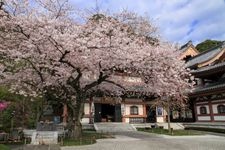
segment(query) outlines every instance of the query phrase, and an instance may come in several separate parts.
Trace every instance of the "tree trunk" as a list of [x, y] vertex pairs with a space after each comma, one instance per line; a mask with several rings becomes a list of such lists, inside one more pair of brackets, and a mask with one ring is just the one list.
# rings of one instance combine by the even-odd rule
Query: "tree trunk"
[[169, 134], [171, 134], [171, 130], [170, 117], [170, 108], [168, 103], [167, 110], [167, 114], [168, 118], [167, 116], [168, 121], [167, 119], [168, 124], [168, 128]]
[[78, 138], [82, 137], [82, 125], [79, 121], [75, 121], [74, 127], [73, 138], [76, 139], [80, 139]]
[[82, 127], [81, 120], [83, 116], [84, 112], [84, 106], [85, 96], [80, 96], [78, 95], [76, 100], [76, 104], [74, 114], [74, 130], [72, 136], [72, 138], [77, 139], [79, 139], [82, 135]]

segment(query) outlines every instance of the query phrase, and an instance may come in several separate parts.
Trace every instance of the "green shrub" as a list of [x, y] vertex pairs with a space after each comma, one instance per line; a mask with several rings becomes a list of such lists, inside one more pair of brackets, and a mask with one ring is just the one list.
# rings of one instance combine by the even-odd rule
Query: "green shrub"
[[214, 128], [210, 128], [198, 127], [189, 127], [185, 129], [189, 129], [194, 130], [205, 131], [210, 132], [223, 133], [225, 134], [225, 129]]
[[168, 130], [167, 129], [157, 128], [147, 128], [149, 129], [143, 128], [138, 128], [138, 131], [142, 131], [150, 133], [161, 134], [168, 135], [177, 136], [181, 136], [196, 135], [201, 135], [204, 133], [200, 132], [191, 130], [172, 130], [174, 131], [170, 134]]

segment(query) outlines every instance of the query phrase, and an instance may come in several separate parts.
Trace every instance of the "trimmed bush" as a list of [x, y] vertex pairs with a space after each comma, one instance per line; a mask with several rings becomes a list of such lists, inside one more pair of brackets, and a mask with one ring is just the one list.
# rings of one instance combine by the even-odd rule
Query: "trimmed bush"
[[222, 133], [224, 133], [225, 135], [225, 129], [213, 128], [197, 127], [188, 127], [184, 129], [196, 130], [203, 131], [211, 132]]

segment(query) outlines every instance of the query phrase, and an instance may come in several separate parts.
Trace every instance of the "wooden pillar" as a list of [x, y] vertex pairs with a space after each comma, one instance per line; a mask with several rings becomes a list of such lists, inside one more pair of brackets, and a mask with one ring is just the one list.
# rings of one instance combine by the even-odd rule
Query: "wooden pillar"
[[126, 108], [124, 107], [126, 107], [124, 102], [122, 103], [121, 104], [121, 112], [122, 118], [122, 122], [125, 122], [126, 120], [124, 116], [126, 115]]
[[146, 104], [143, 104], [143, 112], [144, 120], [144, 124], [146, 121]]
[[198, 121], [198, 116], [197, 112], [196, 99], [194, 102], [194, 112], [196, 113], [194, 113], [196, 121]]
[[63, 124], [66, 124], [67, 123], [68, 115], [68, 110], [66, 102], [63, 107], [63, 116], [62, 114], [63, 120]]
[[93, 114], [92, 109], [93, 99], [94, 98], [90, 97], [89, 102], [89, 123], [92, 124], [93, 122]]
[[208, 103], [210, 114], [211, 123], [212, 122], [214, 122], [214, 118], [212, 104], [210, 100]]

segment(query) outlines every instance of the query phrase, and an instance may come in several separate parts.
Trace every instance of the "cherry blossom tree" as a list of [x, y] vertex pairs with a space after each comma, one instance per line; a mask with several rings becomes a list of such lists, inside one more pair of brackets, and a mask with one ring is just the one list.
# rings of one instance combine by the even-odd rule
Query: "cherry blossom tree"
[[[35, 6], [28, 0], [7, 0], [0, 11], [0, 51], [1, 55], [12, 61], [15, 66], [12, 72], [7, 71], [4, 81], [11, 82], [11, 90], [24, 95], [37, 96], [48, 94], [48, 88], [58, 89], [55, 95], [64, 100], [71, 102], [73, 107], [74, 125], [74, 137], [77, 138], [81, 136], [81, 121], [84, 110], [84, 102], [90, 95], [100, 90], [109, 93], [114, 96], [120, 96], [124, 94], [128, 91], [136, 91], [141, 94], [172, 97], [177, 100], [172, 103], [183, 103], [180, 99], [184, 99], [187, 88], [191, 87], [188, 81], [189, 73], [184, 66], [184, 62], [178, 59], [178, 54], [176, 48], [172, 45], [161, 40], [155, 33], [156, 28], [145, 18], [132, 13], [125, 12], [110, 16], [106, 14], [96, 14], [88, 17], [85, 22], [80, 23], [74, 20], [71, 16], [71, 9], [66, 1], [60, 0], [36, 0]], [[131, 82], [124, 79], [124, 76], [138, 78], [138, 82]], [[164, 102], [161, 98], [160, 102]]]

